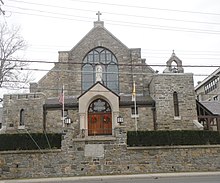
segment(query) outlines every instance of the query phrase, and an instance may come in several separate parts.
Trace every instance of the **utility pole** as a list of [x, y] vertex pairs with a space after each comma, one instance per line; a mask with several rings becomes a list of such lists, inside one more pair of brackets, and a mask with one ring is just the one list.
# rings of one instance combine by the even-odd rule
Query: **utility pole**
[[3, 0], [0, 0], [0, 16], [1, 14], [5, 15], [5, 11], [3, 9], [2, 11], [1, 5], [5, 5], [4, 4]]

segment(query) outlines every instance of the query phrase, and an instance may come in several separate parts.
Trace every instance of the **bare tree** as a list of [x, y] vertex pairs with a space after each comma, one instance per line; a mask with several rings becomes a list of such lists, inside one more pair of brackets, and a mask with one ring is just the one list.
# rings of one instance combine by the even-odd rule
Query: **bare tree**
[[24, 72], [26, 66], [27, 67], [28, 66], [27, 62], [22, 61], [18, 59], [18, 53], [22, 51], [27, 47], [26, 43], [19, 33], [19, 28], [15, 27], [7, 28], [9, 27], [5, 24], [0, 24], [0, 88], [2, 87], [7, 88], [11, 88], [22, 85], [29, 82], [30, 77], [30, 73]]

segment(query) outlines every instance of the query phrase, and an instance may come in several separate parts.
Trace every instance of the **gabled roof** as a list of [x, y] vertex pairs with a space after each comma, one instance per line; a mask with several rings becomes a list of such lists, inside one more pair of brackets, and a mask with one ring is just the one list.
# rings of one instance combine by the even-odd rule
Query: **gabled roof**
[[128, 49], [128, 47], [124, 44], [109, 31], [104, 27], [104, 22], [100, 21], [95, 21], [94, 23], [94, 27], [78, 42], [70, 51], [70, 52], [72, 51], [81, 44], [82, 41], [83, 43], [84, 39], [85, 39], [94, 31], [98, 30], [96, 29], [101, 29], [106, 32], [113, 38], [116, 40], [122, 45]]
[[80, 95], [77, 99], [79, 99], [80, 98], [88, 92], [97, 85], [100, 85], [110, 92], [114, 94], [115, 96], [119, 97], [118, 94], [117, 94], [104, 85], [100, 82], [99, 81], [94, 84], [88, 89]]

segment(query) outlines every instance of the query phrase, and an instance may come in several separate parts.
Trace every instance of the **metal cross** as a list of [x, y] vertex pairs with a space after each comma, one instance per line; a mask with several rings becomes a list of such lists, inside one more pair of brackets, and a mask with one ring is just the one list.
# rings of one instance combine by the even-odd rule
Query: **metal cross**
[[100, 12], [99, 10], [98, 13], [95, 14], [98, 15], [98, 21], [100, 21], [100, 15], [102, 15]]

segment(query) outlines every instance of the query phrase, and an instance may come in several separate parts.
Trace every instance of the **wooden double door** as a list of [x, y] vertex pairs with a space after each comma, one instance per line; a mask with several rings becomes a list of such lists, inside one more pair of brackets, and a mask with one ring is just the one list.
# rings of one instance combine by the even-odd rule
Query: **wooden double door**
[[89, 107], [88, 114], [88, 134], [89, 136], [102, 135], [112, 135], [112, 114], [111, 109], [109, 105], [105, 100], [101, 99], [97, 99], [91, 103]]

